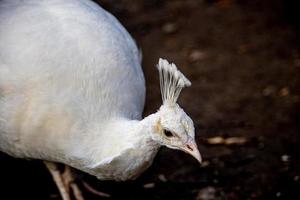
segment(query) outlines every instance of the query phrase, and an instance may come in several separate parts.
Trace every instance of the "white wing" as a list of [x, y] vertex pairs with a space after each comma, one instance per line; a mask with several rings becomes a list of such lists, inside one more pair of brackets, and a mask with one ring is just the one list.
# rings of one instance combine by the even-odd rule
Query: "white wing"
[[66, 104], [74, 103], [83, 112], [98, 115], [97, 110], [103, 115], [107, 113], [130, 115], [134, 117], [140, 117], [144, 103], [145, 92], [143, 75], [140, 65], [138, 49], [130, 36], [114, 17], [92, 2], [88, 1], [71, 1], [67, 0], [45, 1], [24, 1], [18, 4], [16, 0], [2, 3], [0, 13], [0, 51], [1, 69], [0, 88], [17, 87], [32, 87], [36, 84], [40, 86], [40, 91], [52, 100], [62, 101]]
[[[91, 1], [85, 0], [54, 0], [50, 1], [34, 0], [5, 0], [0, 3], [0, 130], [2, 130], [0, 137], [2, 149], [10, 142], [7, 138], [7, 133], [15, 133], [14, 140], [20, 139], [19, 133], [21, 129], [25, 134], [32, 134], [47, 125], [48, 129], [54, 123], [63, 130], [68, 123], [68, 116], [82, 123], [96, 121], [104, 123], [106, 119], [124, 117], [132, 119], [140, 119], [144, 105], [145, 93], [145, 86], [143, 73], [140, 64], [139, 52], [134, 41], [127, 32], [114, 17]], [[63, 120], [58, 116], [64, 116]]]

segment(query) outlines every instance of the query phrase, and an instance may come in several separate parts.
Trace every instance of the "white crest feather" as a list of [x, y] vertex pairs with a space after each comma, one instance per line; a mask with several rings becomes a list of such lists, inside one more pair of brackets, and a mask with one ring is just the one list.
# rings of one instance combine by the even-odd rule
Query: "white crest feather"
[[159, 71], [160, 83], [161, 92], [163, 103], [164, 104], [175, 104], [179, 96], [182, 89], [182, 88], [191, 86], [191, 82], [179, 71], [174, 63], [169, 63], [167, 60], [160, 58], [157, 67]]

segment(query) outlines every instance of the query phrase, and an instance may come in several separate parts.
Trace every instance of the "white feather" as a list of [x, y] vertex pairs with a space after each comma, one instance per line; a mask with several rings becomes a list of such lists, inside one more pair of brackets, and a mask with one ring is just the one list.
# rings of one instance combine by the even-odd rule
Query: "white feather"
[[[54, 0], [50, 1], [36, 0], [15, 0], [0, 2], [0, 132], [0, 150], [16, 157], [34, 158], [65, 163], [93, 174], [95, 170], [89, 167], [95, 164], [116, 156], [141, 140], [147, 141], [150, 135], [137, 135], [141, 125], [140, 120], [144, 105], [145, 97], [145, 83], [143, 74], [140, 64], [140, 54], [133, 39], [123, 27], [113, 16], [91, 1], [85, 0]], [[107, 174], [106, 179], [127, 179], [127, 175], [119, 176], [115, 170], [114, 174]], [[154, 156], [150, 155], [144, 159], [151, 161]], [[120, 168], [120, 173], [124, 173], [124, 168]], [[155, 149], [151, 154], [157, 154]], [[136, 170], [137, 175], [142, 170]]]
[[162, 99], [164, 104], [175, 105], [182, 89], [182, 88], [191, 86], [191, 82], [179, 71], [174, 63], [169, 63], [167, 60], [160, 58], [157, 67], [159, 71], [160, 80], [160, 84]]

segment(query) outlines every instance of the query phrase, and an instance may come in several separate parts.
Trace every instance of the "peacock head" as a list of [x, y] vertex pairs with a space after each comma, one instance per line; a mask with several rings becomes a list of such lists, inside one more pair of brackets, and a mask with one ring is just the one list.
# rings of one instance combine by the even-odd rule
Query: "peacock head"
[[182, 89], [182, 88], [190, 86], [191, 82], [177, 69], [176, 65], [167, 61], [163, 59], [159, 59], [157, 67], [159, 71], [160, 81], [160, 85], [163, 103], [159, 110], [159, 118], [155, 125], [153, 136], [153, 139], [159, 143], [173, 149], [178, 149], [183, 151], [191, 155], [197, 159], [201, 163], [202, 159], [196, 144], [195, 139], [194, 125], [192, 120], [176, 102]]

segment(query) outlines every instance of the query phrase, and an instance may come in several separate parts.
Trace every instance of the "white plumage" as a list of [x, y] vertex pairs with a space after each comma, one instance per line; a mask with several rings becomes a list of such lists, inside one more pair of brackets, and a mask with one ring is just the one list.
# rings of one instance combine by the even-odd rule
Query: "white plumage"
[[[164, 103], [158, 111], [142, 120], [141, 115], [143, 110], [145, 97], [145, 83], [141, 65], [140, 55], [135, 43], [129, 34], [115, 18], [96, 4], [88, 0], [5, 0], [0, 3], [0, 150], [16, 157], [44, 160], [66, 164], [96, 176], [101, 179], [125, 180], [135, 178], [149, 166], [161, 145], [165, 145], [171, 148], [183, 150], [191, 154], [199, 160], [201, 159], [194, 140], [194, 127], [192, 121], [177, 104], [175, 99], [172, 105]], [[175, 74], [181, 73], [166, 61], [160, 61], [171, 68], [170, 77], [176, 78]]]

